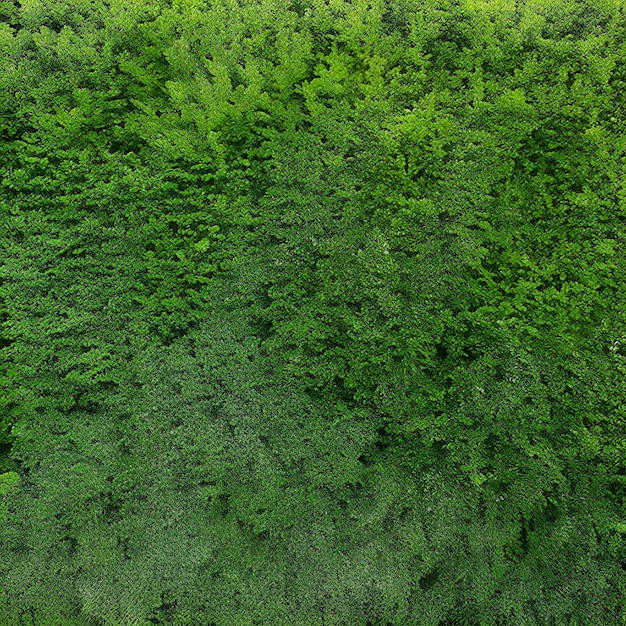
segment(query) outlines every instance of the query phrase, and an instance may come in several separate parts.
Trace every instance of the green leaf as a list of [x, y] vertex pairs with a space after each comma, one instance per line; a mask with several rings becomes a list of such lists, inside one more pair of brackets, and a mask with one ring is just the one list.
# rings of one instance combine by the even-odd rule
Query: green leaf
[[19, 475], [15, 472], [9, 472], [0, 474], [0, 496], [4, 496], [8, 494], [11, 489], [18, 484], [20, 480]]

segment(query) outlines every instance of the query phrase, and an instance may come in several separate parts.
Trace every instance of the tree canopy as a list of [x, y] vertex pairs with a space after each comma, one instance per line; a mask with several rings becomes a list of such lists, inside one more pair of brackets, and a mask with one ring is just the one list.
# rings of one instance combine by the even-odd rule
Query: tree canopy
[[0, 625], [15, 626], [329, 626], [575, 626], [626, 623], [626, 5], [620, 0], [7, 0], [0, 5]]

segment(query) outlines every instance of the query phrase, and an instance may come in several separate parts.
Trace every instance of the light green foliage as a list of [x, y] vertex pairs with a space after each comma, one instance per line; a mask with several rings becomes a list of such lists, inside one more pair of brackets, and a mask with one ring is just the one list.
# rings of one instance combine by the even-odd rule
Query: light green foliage
[[0, 626], [223, 626], [259, 624], [485, 626], [617, 624], [624, 620], [626, 550], [624, 218], [626, 213], [624, 32], [626, 10], [622, 1], [344, 0], [32, 1], [0, 3], [0, 547]]
[[7, 510], [5, 501], [6, 497], [10, 492], [19, 482], [19, 475], [13, 471], [0, 474], [0, 497], [2, 497], [2, 501], [0, 501], [0, 526], [6, 524], [7, 520]]

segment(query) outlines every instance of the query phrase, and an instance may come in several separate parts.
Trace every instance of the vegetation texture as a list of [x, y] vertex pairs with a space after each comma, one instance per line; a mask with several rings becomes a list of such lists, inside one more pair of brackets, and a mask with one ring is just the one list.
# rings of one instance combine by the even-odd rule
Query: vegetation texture
[[616, 0], [3, 0], [0, 10], [0, 622], [1, 626], [614, 626], [626, 620], [626, 2]]

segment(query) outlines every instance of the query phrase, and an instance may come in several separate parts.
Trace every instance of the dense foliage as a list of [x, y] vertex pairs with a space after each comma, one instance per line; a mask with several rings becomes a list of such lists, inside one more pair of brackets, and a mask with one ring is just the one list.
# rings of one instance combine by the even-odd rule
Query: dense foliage
[[0, 246], [0, 624], [10, 626], [246, 626], [251, 625], [608, 626], [626, 622], [626, 3], [617, 0], [6, 0], [0, 3]]

